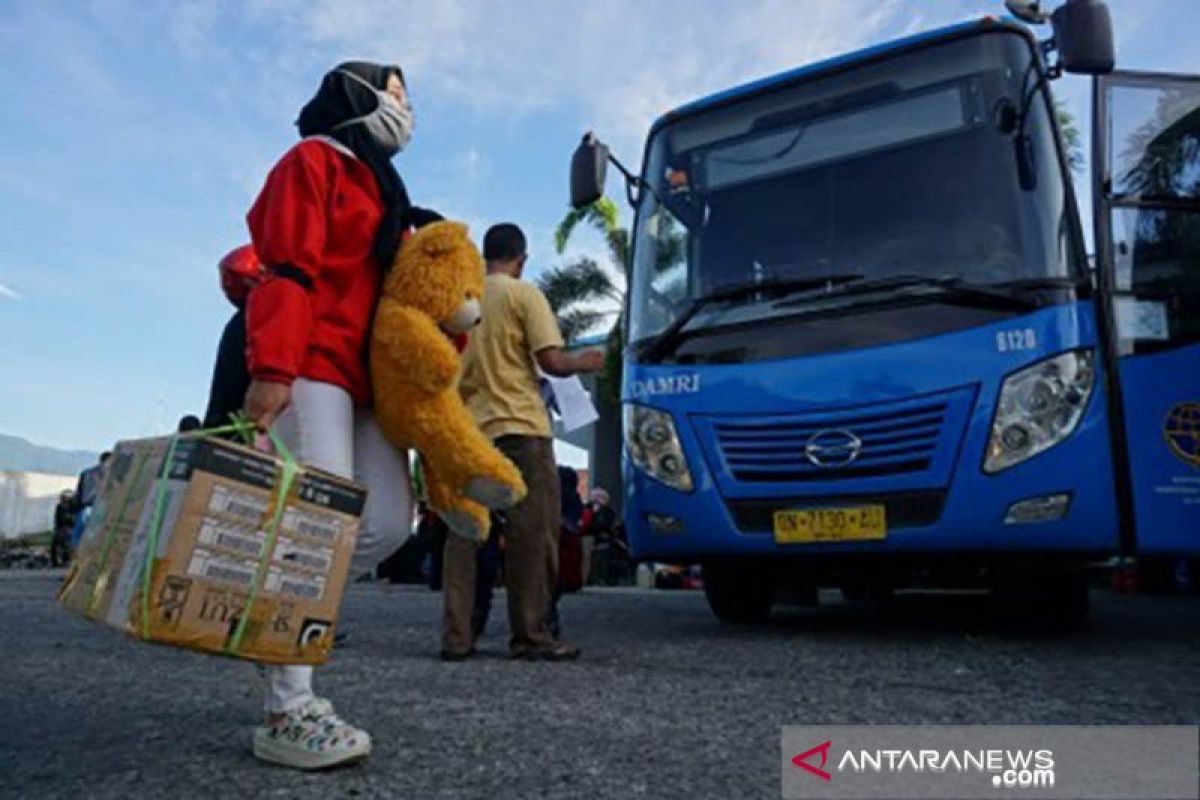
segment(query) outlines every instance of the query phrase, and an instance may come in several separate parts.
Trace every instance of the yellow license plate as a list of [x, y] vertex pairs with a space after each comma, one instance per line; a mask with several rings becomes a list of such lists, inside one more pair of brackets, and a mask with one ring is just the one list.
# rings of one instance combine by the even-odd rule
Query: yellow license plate
[[820, 542], [876, 540], [885, 539], [887, 530], [885, 509], [884, 505], [867, 505], [855, 507], [820, 508], [813, 509], [776, 511], [773, 516], [774, 536], [777, 543], [786, 544]]

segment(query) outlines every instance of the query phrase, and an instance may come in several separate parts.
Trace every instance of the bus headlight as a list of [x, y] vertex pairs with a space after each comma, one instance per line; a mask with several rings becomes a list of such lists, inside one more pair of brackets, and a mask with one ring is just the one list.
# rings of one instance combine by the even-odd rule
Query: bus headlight
[[1007, 377], [1001, 388], [984, 466], [985, 473], [996, 473], [1022, 462], [1054, 446], [1072, 434], [1078, 425], [1093, 389], [1095, 377], [1094, 356], [1092, 350], [1075, 350], [1038, 362]]
[[671, 415], [662, 411], [634, 404], [626, 404], [623, 409], [625, 441], [630, 458], [635, 465], [652, 477], [673, 488], [683, 491], [691, 491], [693, 487], [692, 478]]

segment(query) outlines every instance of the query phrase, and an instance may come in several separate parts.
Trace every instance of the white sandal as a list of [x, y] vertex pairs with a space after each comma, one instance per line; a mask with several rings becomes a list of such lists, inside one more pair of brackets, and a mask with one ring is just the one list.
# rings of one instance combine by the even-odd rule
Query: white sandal
[[371, 739], [369, 734], [346, 723], [336, 715], [330, 702], [320, 698], [315, 698], [304, 705], [290, 712], [278, 723], [258, 726], [254, 733], [253, 747], [254, 755], [261, 760], [303, 770], [318, 770], [349, 764], [365, 759], [371, 753]]

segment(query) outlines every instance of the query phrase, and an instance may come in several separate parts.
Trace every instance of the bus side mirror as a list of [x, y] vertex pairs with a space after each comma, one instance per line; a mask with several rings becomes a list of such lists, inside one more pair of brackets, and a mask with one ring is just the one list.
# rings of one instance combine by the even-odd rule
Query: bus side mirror
[[577, 209], [585, 207], [600, 199], [604, 191], [609, 153], [608, 147], [599, 141], [592, 132], [587, 132], [572, 156], [570, 179], [570, 200], [572, 207]]
[[1054, 11], [1051, 17], [1061, 68], [1067, 73], [1095, 75], [1110, 73], [1115, 67], [1115, 49], [1110, 11], [1102, 0], [1068, 0], [1068, 2]]

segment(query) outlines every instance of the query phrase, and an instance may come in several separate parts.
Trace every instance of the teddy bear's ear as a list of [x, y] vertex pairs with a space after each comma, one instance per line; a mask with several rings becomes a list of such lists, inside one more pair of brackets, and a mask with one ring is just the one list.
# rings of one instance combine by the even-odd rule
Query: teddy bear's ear
[[440, 221], [422, 227], [414, 236], [415, 241], [419, 244], [421, 251], [430, 256], [436, 256], [445, 255], [461, 249], [464, 241], [468, 239], [467, 226], [462, 223], [450, 221]]

